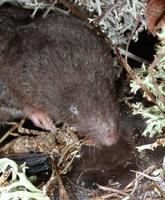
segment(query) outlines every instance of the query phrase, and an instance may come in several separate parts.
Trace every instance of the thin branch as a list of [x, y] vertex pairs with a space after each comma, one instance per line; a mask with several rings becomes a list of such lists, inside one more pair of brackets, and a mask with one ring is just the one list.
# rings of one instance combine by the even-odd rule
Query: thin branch
[[137, 23], [134, 28], [131, 32], [131, 34], [127, 43], [126, 49], [126, 53], [125, 58], [127, 64], [127, 54], [131, 41], [133, 37], [133, 36], [140, 26], [141, 24], [139, 15], [138, 18]]
[[123, 67], [124, 67], [132, 79], [136, 81], [136, 82], [140, 87], [146, 94], [146, 97], [147, 95], [149, 101], [155, 103], [153, 104], [157, 104], [155, 97], [152, 92], [148, 89], [146, 85], [142, 83], [142, 81], [138, 75], [136, 74], [125, 60], [120, 54], [118, 49], [116, 47], [116, 52], [119, 59], [119, 61]]

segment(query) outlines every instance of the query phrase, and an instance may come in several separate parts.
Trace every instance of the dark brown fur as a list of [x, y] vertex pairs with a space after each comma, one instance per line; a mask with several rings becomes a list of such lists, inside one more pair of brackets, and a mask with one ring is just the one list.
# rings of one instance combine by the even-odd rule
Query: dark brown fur
[[76, 127], [80, 133], [87, 134], [99, 140], [102, 144], [109, 145], [114, 144], [118, 137], [118, 109], [116, 96], [115, 81], [116, 76], [110, 48], [103, 40], [93, 34], [86, 24], [72, 16], [63, 15], [58, 13], [50, 15], [45, 19], [39, 17], [27, 23], [27, 17], [30, 11], [22, 11], [12, 8], [8, 9], [1, 9], [0, 14], [0, 43], [1, 47], [0, 58], [0, 120], [17, 116], [17, 114], [27, 115], [35, 124], [43, 128], [52, 130], [53, 126], [51, 120], [62, 120]]

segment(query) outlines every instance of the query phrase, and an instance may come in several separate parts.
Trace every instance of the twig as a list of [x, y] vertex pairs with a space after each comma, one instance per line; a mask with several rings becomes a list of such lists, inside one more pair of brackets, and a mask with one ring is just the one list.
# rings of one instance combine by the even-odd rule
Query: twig
[[[137, 185], [142, 178], [143, 178], [145, 177], [138, 175], [140, 174], [136, 174], [136, 176], [134, 180], [125, 187], [123, 191], [125, 191], [125, 192], [129, 190], [133, 187], [133, 189], [131, 189], [130, 195], [134, 195], [132, 194], [136, 191]], [[157, 166], [153, 165], [149, 167], [142, 172], [148, 174], [152, 172], [156, 167]]]
[[132, 79], [135, 80], [140, 87], [146, 94], [148, 98], [148, 100], [154, 103], [155, 104], [156, 104], [156, 100], [155, 97], [152, 92], [148, 89], [146, 85], [142, 83], [142, 81], [138, 75], [136, 74], [135, 73], [125, 60], [126, 59], [123, 59], [119, 52], [119, 51], [116, 47], [116, 52], [119, 59], [119, 61], [123, 66], [126, 70]]
[[119, 47], [120, 48], [118, 48], [121, 55], [127, 56], [127, 57], [140, 63], [150, 64], [148, 63], [150, 62], [146, 60], [128, 51], [126, 51], [126, 50]]
[[57, 4], [57, 0], [54, 0], [54, 1], [51, 6], [47, 8], [46, 12], [43, 14], [43, 18], [46, 18], [49, 12], [54, 8], [55, 4]]
[[131, 34], [127, 43], [126, 49], [126, 53], [125, 58], [127, 64], [127, 54], [131, 41], [133, 37], [133, 36], [140, 26], [141, 25], [140, 18], [138, 15], [137, 19], [138, 17], [137, 23], [134, 28], [131, 32]]
[[132, 190], [130, 194], [131, 195], [133, 195], [137, 188], [140, 180], [139, 177], [139, 175], [137, 173], [134, 180], [134, 185]]
[[35, 16], [37, 12], [40, 8], [42, 4], [43, 3], [39, 3], [35, 8], [33, 12], [30, 17], [33, 19]]
[[69, 200], [69, 198], [64, 186], [61, 178], [60, 173], [54, 159], [52, 158], [51, 157], [51, 162], [53, 169], [55, 172], [58, 179], [59, 187], [59, 199], [62, 200]]
[[66, 6], [68, 8], [69, 8], [71, 13], [74, 14], [83, 20], [88, 21], [88, 16], [87, 16], [83, 13], [75, 6], [68, 1], [66, 0], [59, 0], [59, 2]]
[[16, 135], [17, 134], [17, 135], [21, 134], [32, 135], [38, 135], [42, 134], [49, 133], [48, 131], [41, 131], [33, 130], [26, 128], [23, 127], [23, 125], [26, 119], [26, 117], [22, 119], [20, 123], [14, 122], [8, 122], [5, 124], [10, 125], [16, 125], [18, 130], [18, 133], [16, 133], [11, 132], [10, 135]]
[[154, 177], [146, 174], [143, 172], [136, 171], [134, 170], [129, 170], [137, 174], [138, 175], [139, 175], [148, 179], [151, 180], [159, 182], [162, 181], [162, 178], [158, 177]]
[[76, 145], [77, 143], [78, 147], [77, 149], [74, 150], [76, 151], [72, 152], [71, 156], [72, 154], [72, 157], [70, 161], [61, 172], [61, 173], [65, 173], [66, 171], [72, 163], [78, 152], [79, 152], [82, 145], [82, 143], [80, 143], [84, 140], [79, 140], [81, 141], [77, 141], [73, 143], [73, 144], [68, 147], [62, 156], [63, 157], [59, 159], [58, 167], [62, 162], [62, 161], [69, 150], [70, 149]]
[[118, 0], [117, 0], [113, 6], [111, 5], [108, 6], [103, 13], [94, 20], [97, 24], [103, 19], [107, 17], [106, 16], [118, 7], [122, 6], [122, 2]]
[[23, 118], [20, 123], [14, 123], [16, 122], [12, 123], [14, 122], [6, 123], [13, 126], [1, 137], [0, 142], [1, 143], [10, 135], [12, 135], [12, 131], [13, 132], [21, 126], [23, 125], [26, 119], [27, 118]]
[[104, 190], [105, 191], [109, 191], [110, 192], [119, 194], [123, 196], [127, 196], [128, 194], [120, 190], [114, 189], [110, 187], [100, 186], [102, 185], [97, 184], [98, 188]]

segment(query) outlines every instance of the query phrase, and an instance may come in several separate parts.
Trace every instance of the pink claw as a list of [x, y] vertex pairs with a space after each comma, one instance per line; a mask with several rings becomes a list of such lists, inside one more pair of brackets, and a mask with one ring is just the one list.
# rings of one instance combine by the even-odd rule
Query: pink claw
[[48, 115], [46, 111], [34, 108], [32, 109], [27, 108], [26, 107], [25, 112], [28, 117], [34, 124], [36, 126], [46, 130], [53, 131], [55, 130], [55, 126], [52, 120], [49, 115]]

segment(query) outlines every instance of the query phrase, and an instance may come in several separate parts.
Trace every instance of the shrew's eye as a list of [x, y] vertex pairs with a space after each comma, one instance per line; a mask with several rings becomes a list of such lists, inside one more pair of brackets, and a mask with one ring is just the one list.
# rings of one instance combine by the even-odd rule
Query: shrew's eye
[[78, 110], [75, 106], [71, 105], [69, 109], [69, 110], [72, 114], [77, 115], [79, 114]]

